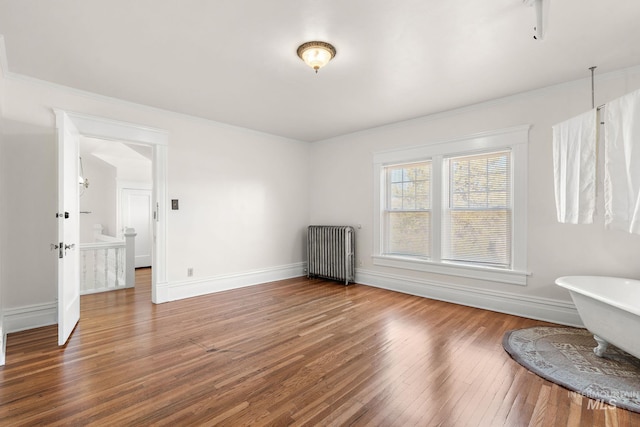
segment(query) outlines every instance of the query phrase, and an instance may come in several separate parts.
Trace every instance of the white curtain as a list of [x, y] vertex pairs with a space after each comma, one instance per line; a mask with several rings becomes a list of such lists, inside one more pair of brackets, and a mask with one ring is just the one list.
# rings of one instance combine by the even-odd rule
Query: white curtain
[[605, 208], [605, 224], [607, 228], [623, 230], [633, 233], [640, 234], [640, 90], [607, 103], [605, 118], [605, 169], [604, 186]]
[[553, 150], [555, 194], [558, 223], [587, 224], [592, 223], [595, 210], [596, 190], [596, 175], [597, 163], [596, 159], [597, 135], [597, 110], [594, 109], [552, 127], [553, 133]]

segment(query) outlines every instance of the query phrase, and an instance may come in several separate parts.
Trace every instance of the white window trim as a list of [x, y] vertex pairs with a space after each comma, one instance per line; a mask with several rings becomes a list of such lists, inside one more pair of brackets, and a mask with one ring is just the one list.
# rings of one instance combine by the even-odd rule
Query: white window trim
[[[474, 134], [451, 140], [439, 141], [424, 145], [373, 153], [374, 169], [374, 234], [373, 265], [413, 270], [521, 285], [526, 285], [526, 279], [529, 274], [526, 270], [527, 254], [527, 161], [529, 125], [515, 127]], [[506, 269], [446, 262], [383, 254], [383, 217], [385, 194], [385, 181], [383, 170], [384, 166], [401, 163], [408, 163], [445, 156], [470, 154], [493, 150], [510, 149], [513, 172], [512, 192], [513, 190], [512, 269]], [[432, 187], [432, 197], [441, 199], [441, 188]], [[439, 225], [439, 210], [432, 207], [432, 214]], [[432, 170], [432, 174], [442, 174], [438, 166]], [[440, 227], [435, 227], [432, 233], [440, 233]], [[435, 251], [439, 253], [440, 247], [433, 247]]]

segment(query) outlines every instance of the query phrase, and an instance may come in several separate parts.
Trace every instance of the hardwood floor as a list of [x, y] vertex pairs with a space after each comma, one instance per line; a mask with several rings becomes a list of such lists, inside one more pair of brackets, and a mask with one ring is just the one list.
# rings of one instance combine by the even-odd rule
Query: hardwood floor
[[565, 426], [640, 425], [640, 415], [620, 409], [590, 409], [587, 400], [532, 374], [509, 358], [501, 345], [502, 334], [508, 330], [546, 323], [357, 285], [344, 286], [336, 283], [298, 278], [158, 305], [150, 303], [150, 270], [139, 270], [137, 289], [82, 296], [80, 322], [65, 349], [57, 346], [55, 325], [13, 334], [8, 337], [6, 366], [0, 369], [0, 425], [384, 425]]

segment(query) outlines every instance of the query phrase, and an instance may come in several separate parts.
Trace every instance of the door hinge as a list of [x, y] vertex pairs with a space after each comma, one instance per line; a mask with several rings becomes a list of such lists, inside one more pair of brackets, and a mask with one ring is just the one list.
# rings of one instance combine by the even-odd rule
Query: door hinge
[[68, 219], [69, 217], [69, 212], [65, 212], [63, 213], [56, 213], [56, 218], [63, 218]]

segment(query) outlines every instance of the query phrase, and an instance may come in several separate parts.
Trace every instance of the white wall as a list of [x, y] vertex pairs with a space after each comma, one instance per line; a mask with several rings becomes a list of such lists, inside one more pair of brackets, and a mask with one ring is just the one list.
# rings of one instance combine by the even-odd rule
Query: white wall
[[4, 290], [3, 299], [5, 314], [13, 308], [32, 306], [38, 304], [55, 302], [57, 292], [55, 287], [56, 263], [56, 252], [50, 251], [50, 244], [57, 241], [56, 224], [56, 171], [54, 130], [17, 122], [7, 118], [5, 109], [2, 164], [0, 168], [5, 182], [3, 199], [5, 228], [2, 251], [4, 258], [3, 274], [4, 280]]
[[[4, 279], [3, 274], [4, 258], [3, 256], [5, 236], [5, 216], [4, 211], [6, 204], [2, 202], [0, 205], [0, 366], [5, 365], [5, 338], [4, 321], [3, 298], [3, 289]], [[5, 178], [2, 166], [3, 164], [3, 158], [4, 146], [3, 142], [4, 128], [3, 114], [4, 94], [4, 82], [3, 78], [0, 82], [0, 201], [5, 201], [6, 197], [4, 188]], [[0, 68], [0, 75], [2, 74], [2, 70]]]
[[[602, 202], [594, 225], [565, 225], [556, 223], [553, 187], [551, 126], [585, 111], [591, 107], [591, 85], [589, 79], [578, 81], [444, 113], [360, 132], [312, 144], [311, 152], [311, 223], [363, 225], [357, 234], [357, 259], [362, 263], [358, 277], [373, 284], [398, 283], [405, 279], [415, 280], [411, 292], [419, 294], [428, 287], [436, 293], [452, 284], [455, 289], [491, 291], [498, 295], [540, 302], [570, 301], [569, 294], [553, 284], [556, 277], [565, 275], [580, 274], [611, 275], [640, 278], [640, 236], [603, 229]], [[372, 265], [373, 231], [373, 152], [395, 148], [415, 146], [496, 129], [506, 128], [530, 123], [528, 209], [528, 269], [531, 274], [526, 287], [434, 275]], [[640, 67], [597, 77], [596, 82], [596, 103], [601, 104], [640, 87]], [[599, 198], [602, 198], [602, 174], [600, 174]]]
[[104, 161], [89, 154], [82, 156], [83, 167], [85, 174], [89, 181], [89, 187], [85, 189], [80, 198], [80, 210], [89, 213], [80, 215], [80, 243], [94, 242], [93, 231], [94, 223], [103, 225], [103, 234], [117, 236], [116, 225], [117, 173], [117, 169]]
[[[12, 250], [7, 256], [5, 307], [10, 307], [15, 317], [30, 306], [47, 307], [50, 315], [56, 296], [56, 257], [48, 248], [55, 239], [56, 182], [55, 129], [53, 107], [167, 130], [169, 134], [168, 159], [168, 188], [170, 198], [180, 199], [180, 211], [170, 211], [168, 221], [168, 278], [174, 297], [187, 296], [219, 289], [216, 284], [231, 277], [246, 285], [250, 282], [301, 275], [304, 267], [304, 235], [309, 216], [308, 190], [308, 144], [260, 133], [69, 90], [9, 74], [3, 80], [6, 91], [4, 118], [16, 126], [5, 138], [8, 169], [2, 173], [13, 181], [7, 198], [11, 207], [9, 239]], [[193, 267], [194, 277], [187, 278], [188, 267]], [[181, 294], [179, 289], [192, 287]]]
[[171, 144], [169, 154], [169, 197], [179, 200], [179, 210], [169, 210], [169, 246], [173, 252], [169, 270], [170, 277], [184, 277], [188, 267], [193, 267], [196, 275], [212, 275], [221, 272], [234, 273], [303, 261], [305, 232], [308, 221], [308, 144], [225, 127], [214, 129], [204, 123], [195, 123], [171, 133], [171, 140], [189, 141], [189, 144]]
[[117, 180], [121, 182], [134, 183], [134, 182], [139, 183], [138, 186], [142, 188], [150, 187], [152, 184], [152, 165], [150, 161], [140, 167], [125, 167], [125, 166], [117, 168]]

